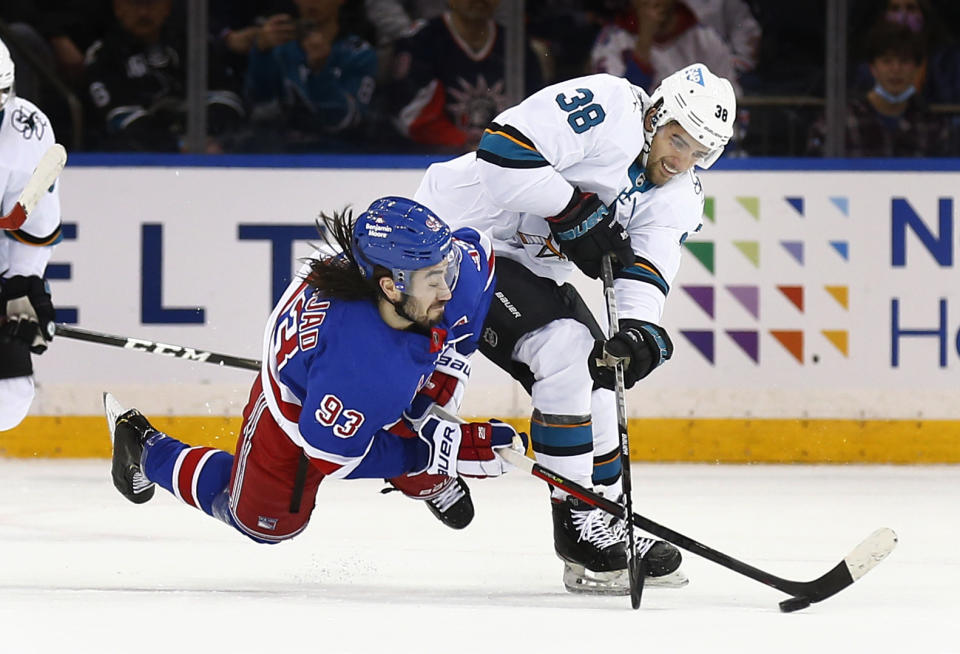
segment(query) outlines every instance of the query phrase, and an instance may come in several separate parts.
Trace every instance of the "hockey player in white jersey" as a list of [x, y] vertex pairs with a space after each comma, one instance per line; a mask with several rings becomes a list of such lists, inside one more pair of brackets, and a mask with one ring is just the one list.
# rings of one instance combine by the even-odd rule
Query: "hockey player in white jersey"
[[[532, 397], [531, 438], [538, 462], [613, 499], [620, 495], [619, 443], [611, 362], [623, 359], [627, 389], [670, 358], [674, 346], [661, 324], [665, 301], [679, 266], [683, 241], [702, 226], [703, 193], [693, 167], [707, 168], [717, 160], [733, 132], [735, 97], [731, 84], [697, 63], [666, 77], [651, 96], [623, 79], [603, 74], [581, 77], [547, 87], [494, 118], [475, 152], [430, 167], [415, 196], [453, 226], [474, 226], [492, 236], [499, 256], [498, 284], [480, 343], [481, 352], [523, 384]], [[626, 593], [629, 589], [623, 522], [609, 520], [576, 498], [554, 489], [552, 495], [555, 551], [564, 562], [564, 584], [571, 592]], [[616, 256], [614, 281], [621, 330], [609, 341], [568, 279], [576, 267], [590, 277], [598, 278], [603, 256]], [[677, 586], [686, 584], [677, 549], [659, 540], [647, 551], [648, 585]]]
[[[61, 238], [59, 183], [55, 181], [17, 229], [0, 229], [0, 431], [11, 429], [20, 423], [28, 411], [34, 396], [34, 386], [31, 354], [42, 354], [53, 336], [55, 315], [48, 287], [43, 277], [54, 246]], [[0, 192], [0, 215], [5, 216], [13, 209], [39, 161], [56, 140], [49, 119], [32, 103], [14, 94], [15, 69], [7, 47], [0, 40]]]

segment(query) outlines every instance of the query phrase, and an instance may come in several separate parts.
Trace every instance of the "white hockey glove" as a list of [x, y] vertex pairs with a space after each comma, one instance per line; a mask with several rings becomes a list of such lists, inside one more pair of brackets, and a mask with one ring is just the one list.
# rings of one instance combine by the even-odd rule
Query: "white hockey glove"
[[495, 420], [479, 423], [455, 423], [430, 415], [423, 421], [417, 433], [431, 448], [429, 463], [424, 472], [452, 477], [460, 475], [472, 477], [496, 477], [506, 472], [511, 467], [495, 454], [495, 450], [512, 446], [514, 437], [520, 436], [525, 450], [527, 443], [527, 434], [519, 433], [508, 424]]

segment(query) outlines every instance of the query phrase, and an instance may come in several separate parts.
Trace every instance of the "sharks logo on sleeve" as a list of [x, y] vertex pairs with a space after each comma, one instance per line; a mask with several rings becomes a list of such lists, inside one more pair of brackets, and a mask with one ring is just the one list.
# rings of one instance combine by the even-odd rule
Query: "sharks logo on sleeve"
[[24, 111], [22, 107], [17, 107], [12, 114], [11, 119], [13, 127], [17, 131], [27, 140], [34, 138], [41, 141], [47, 127], [47, 123], [41, 115], [36, 111], [30, 112]]

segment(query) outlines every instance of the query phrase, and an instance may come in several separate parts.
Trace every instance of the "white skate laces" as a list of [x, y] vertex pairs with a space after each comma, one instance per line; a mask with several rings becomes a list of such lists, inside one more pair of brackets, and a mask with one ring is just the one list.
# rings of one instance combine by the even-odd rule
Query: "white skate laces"
[[609, 527], [602, 512], [598, 509], [590, 509], [588, 510], [571, 510], [571, 519], [574, 526], [578, 531], [578, 541], [585, 541], [591, 543], [598, 549], [602, 550], [623, 540], [616, 537]]
[[[627, 535], [626, 531], [628, 523], [624, 520], [610, 515], [609, 528], [614, 537], [618, 541], [626, 541]], [[640, 536], [635, 534], [635, 541], [636, 553], [638, 557], [644, 557], [657, 541], [653, 538]]]
[[153, 486], [154, 482], [150, 481], [140, 470], [133, 472], [132, 479], [132, 488], [134, 493], [139, 493]]
[[434, 497], [427, 500], [443, 514], [452, 506], [466, 495], [462, 485], [455, 480], [450, 484]]

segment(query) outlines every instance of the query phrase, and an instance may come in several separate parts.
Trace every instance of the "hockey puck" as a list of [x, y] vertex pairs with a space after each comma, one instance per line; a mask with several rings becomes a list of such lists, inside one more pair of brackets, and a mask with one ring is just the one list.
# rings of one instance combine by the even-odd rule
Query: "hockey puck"
[[785, 613], [801, 610], [807, 608], [811, 603], [810, 599], [800, 596], [796, 597], [792, 597], [782, 601], [779, 604], [780, 610]]

